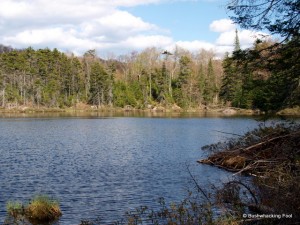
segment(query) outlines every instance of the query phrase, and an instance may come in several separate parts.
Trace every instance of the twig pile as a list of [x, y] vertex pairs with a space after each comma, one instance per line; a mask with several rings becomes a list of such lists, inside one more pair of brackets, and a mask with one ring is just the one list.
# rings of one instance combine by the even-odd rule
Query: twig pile
[[[283, 123], [267, 127], [263, 125], [257, 129], [237, 138], [224, 143], [219, 143], [203, 147], [213, 152], [207, 159], [199, 160], [198, 162], [212, 165], [240, 174], [246, 174], [255, 176], [250, 185], [246, 184], [242, 181], [226, 183], [223, 188], [218, 191], [218, 199], [221, 205], [225, 204], [226, 208], [230, 209], [229, 213], [241, 219], [241, 224], [297, 224], [300, 220], [299, 212], [300, 206], [300, 124], [287, 123]], [[288, 214], [290, 218], [272, 219], [251, 218], [249, 222], [240, 216], [246, 213], [254, 213], [284, 215]], [[245, 188], [251, 201], [244, 198]]]
[[204, 149], [218, 150], [206, 159], [199, 160], [198, 162], [201, 163], [213, 165], [233, 172], [248, 174], [256, 176], [264, 176], [268, 173], [272, 172], [275, 168], [277, 173], [279, 167], [283, 173], [299, 174], [300, 170], [300, 124], [279, 124], [278, 125], [267, 127], [261, 127], [251, 132], [247, 133], [243, 136], [236, 139], [233, 139], [226, 143], [218, 143], [217, 145], [205, 146]]

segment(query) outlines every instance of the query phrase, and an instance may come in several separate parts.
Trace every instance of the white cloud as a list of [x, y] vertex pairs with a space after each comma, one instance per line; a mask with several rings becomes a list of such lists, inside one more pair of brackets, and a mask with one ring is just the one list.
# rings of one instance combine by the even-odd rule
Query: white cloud
[[146, 4], [157, 3], [161, 2], [161, 0], [110, 0], [110, 4], [111, 4], [115, 6], [128, 6], [126, 7], [131, 6], [142, 5]]
[[[194, 1], [192, 0], [96, 0], [91, 1], [81, 0], [62, 0], [58, 1], [40, 0], [1, 0], [0, 13], [0, 43], [18, 48], [24, 48], [30, 46], [37, 48], [57, 48], [63, 51], [72, 51], [78, 54], [82, 54], [89, 49], [97, 49], [98, 53], [113, 52], [118, 53], [133, 50], [141, 50], [148, 47], [155, 47], [167, 49], [172, 49], [175, 45], [194, 52], [200, 49], [213, 50], [220, 56], [224, 55], [224, 51], [232, 51], [235, 34], [235, 26], [230, 19], [224, 19], [213, 21], [209, 27], [211, 31], [220, 33], [216, 41], [211, 43], [199, 40], [186, 41], [182, 40], [174, 40], [169, 33], [156, 25], [143, 20], [142, 18], [134, 16], [123, 8], [146, 4], [156, 4], [164, 2], [183, 1]], [[252, 45], [255, 39], [254, 35], [258, 34], [245, 30], [241, 30], [239, 34], [240, 40], [242, 47]]]
[[155, 25], [145, 22], [140, 18], [134, 16], [127, 12], [118, 10], [116, 10], [111, 14], [103, 17], [96, 20], [95, 22], [97, 27], [96, 29], [101, 29], [105, 31], [105, 32], [110, 31], [112, 32], [122, 34], [120, 33], [125, 33], [127, 37], [130, 33], [136, 33], [144, 31], [149, 31], [153, 30], [158, 29]]
[[4, 0], [1, 2], [0, 13], [1, 17], [8, 18], [13, 18], [20, 15], [27, 15], [29, 14], [25, 12], [29, 12], [31, 9], [30, 5], [28, 3], [24, 2], [19, 2]]
[[123, 42], [124, 46], [131, 46], [139, 50], [154, 46], [159, 48], [167, 46], [173, 43], [173, 42], [172, 38], [160, 35], [151, 35], [149, 36], [140, 35], [133, 37], [129, 37], [128, 39]]
[[[97, 48], [101, 50], [117, 46], [127, 48], [139, 46], [146, 46], [146, 47], [152, 44], [169, 42], [170, 37], [164, 37], [160, 34], [161, 30], [156, 25], [146, 22], [124, 10], [117, 9], [120, 7], [126, 7], [160, 2], [163, 0], [95, 0], [91, 1], [79, 0], [62, 0], [58, 1], [40, 0], [31, 1], [25, 0], [1, 0], [0, 15], [0, 43], [10, 45], [21, 48], [31, 46], [36, 48], [53, 47], [75, 51], [82, 53], [90, 48]], [[147, 40], [149, 41], [149, 45], [147, 46]]]
[[209, 50], [213, 50], [215, 47], [215, 45], [211, 43], [197, 40], [193, 40], [195, 41], [180, 41], [176, 42], [176, 45], [187, 50], [192, 51], [197, 51], [201, 49]]
[[18, 33], [15, 37], [7, 37], [2, 39], [8, 43], [16, 43], [17, 47], [31, 46], [35, 46], [39, 48], [44, 48], [46, 43], [50, 46], [63, 50], [71, 49], [77, 52], [82, 52], [87, 50], [91, 48], [100, 47], [100, 42], [96, 42], [92, 40], [80, 38], [73, 34], [75, 30], [69, 29], [71, 30], [66, 30], [59, 28], [52, 28], [48, 29], [44, 29], [30, 30]]
[[[215, 50], [217, 55], [221, 57], [222, 56], [227, 52], [231, 52], [233, 51], [235, 36], [236, 38], [236, 30], [237, 28], [235, 24], [229, 19], [219, 19], [221, 20], [216, 20], [211, 23], [210, 26], [210, 30], [216, 32], [220, 33], [218, 38], [216, 39], [215, 44]], [[242, 30], [238, 30], [238, 36], [240, 43], [242, 49], [248, 48], [252, 46], [256, 39], [260, 37], [262, 35], [267, 35], [266, 33], [260, 32], [256, 32], [248, 30], [240, 29]]]
[[[238, 31], [238, 37], [242, 48], [247, 48], [253, 45], [254, 41], [260, 36], [263, 35], [267, 35], [266, 33], [250, 31], [251, 30], [240, 30], [242, 31]], [[216, 44], [219, 46], [233, 46], [236, 34], [235, 31], [229, 31], [227, 32], [221, 33], [217, 40], [216, 39]]]
[[211, 23], [210, 26], [210, 30], [216, 32], [225, 32], [234, 30], [236, 27], [232, 20], [228, 19], [219, 19], [221, 20], [216, 20]]

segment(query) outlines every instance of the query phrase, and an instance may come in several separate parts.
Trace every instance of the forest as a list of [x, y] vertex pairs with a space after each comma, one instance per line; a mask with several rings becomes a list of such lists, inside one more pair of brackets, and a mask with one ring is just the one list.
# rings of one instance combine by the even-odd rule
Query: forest
[[[155, 47], [146, 49], [140, 52], [132, 52], [125, 55], [103, 59], [98, 56], [96, 50], [87, 50], [83, 56], [76, 56], [71, 53], [65, 53], [55, 49], [34, 49], [30, 47], [23, 49], [15, 49], [8, 46], [0, 45], [0, 107], [4, 108], [25, 107], [38, 108], [42, 107], [51, 108], [58, 108], [75, 107], [80, 103], [88, 104], [92, 107], [130, 107], [138, 109], [147, 109], [159, 106], [168, 108], [197, 109], [204, 109], [209, 106], [229, 106], [247, 109], [257, 109], [267, 112], [272, 112], [280, 109], [299, 105], [300, 99], [300, 61], [299, 28], [295, 27], [293, 31], [275, 24], [269, 29], [275, 33], [281, 33], [287, 37], [280, 41], [275, 41], [271, 39], [257, 39], [251, 48], [241, 49], [237, 30], [233, 45], [233, 52], [226, 53], [223, 59], [216, 58], [213, 51], [202, 50], [197, 53], [191, 52], [178, 47], [172, 53]], [[283, 32], [295, 32], [290, 34]]]
[[96, 106], [109, 106], [122, 107], [129, 105], [135, 108], [145, 108], [150, 105], [160, 104], [166, 106], [176, 104], [184, 108], [197, 107], [203, 104], [218, 103], [218, 95], [221, 84], [223, 73], [221, 60], [215, 60], [213, 52], [203, 50], [196, 55], [179, 48], [172, 54], [167, 51], [163, 52], [159, 49], [149, 48], [139, 53], [133, 52], [127, 55], [120, 56], [116, 59], [102, 59], [98, 57], [95, 50], [89, 50], [81, 57], [77, 57], [72, 54], [67, 54], [54, 49], [41, 49], [35, 50], [30, 48], [19, 50], [8, 47], [2, 45], [0, 49], [0, 104], [3, 108], [9, 103], [34, 107], [69, 107], [81, 102]]

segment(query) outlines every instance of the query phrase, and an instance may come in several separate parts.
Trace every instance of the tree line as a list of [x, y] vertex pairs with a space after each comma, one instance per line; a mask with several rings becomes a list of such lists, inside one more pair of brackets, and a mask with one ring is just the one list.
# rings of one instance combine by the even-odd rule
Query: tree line
[[[132, 52], [126, 55], [104, 59], [99, 58], [95, 50], [90, 50], [80, 57], [47, 48], [35, 50], [31, 47], [20, 50], [5, 46], [0, 44], [0, 106], [5, 107], [10, 103], [27, 106], [38, 107], [71, 107], [81, 102], [99, 107], [103, 106], [122, 107], [129, 106], [142, 109], [159, 105], [165, 107], [171, 107], [176, 105], [182, 108], [204, 108], [208, 106], [230, 106], [251, 109], [259, 109], [269, 113], [287, 107], [300, 106], [300, 51], [299, 20], [300, 4], [296, 1], [275, 0], [276, 6], [267, 1], [257, 5], [246, 0], [234, 0], [228, 5], [228, 9], [235, 12], [236, 16], [231, 18], [243, 28], [252, 29], [266, 29], [272, 34], [283, 36], [282, 41], [275, 41], [269, 38], [258, 38], [250, 49], [241, 49], [237, 30], [233, 41], [234, 49], [232, 53], [227, 53], [223, 59], [216, 59], [213, 51], [202, 50], [197, 53], [193, 53], [178, 47], [172, 53], [155, 48], [148, 48], [141, 52]], [[276, 14], [281, 20], [270, 20], [268, 14]]]
[[166, 107], [176, 104], [182, 108], [197, 107], [209, 104], [217, 104], [219, 100], [218, 95], [223, 74], [222, 64], [221, 60], [214, 59], [214, 52], [202, 50], [197, 55], [182, 49], [178, 48], [172, 53], [155, 48], [148, 48], [141, 52], [136, 52], [105, 60], [98, 57], [95, 50], [89, 50], [81, 57], [61, 52], [56, 49], [37, 49], [29, 48], [20, 50], [1, 45], [0, 50], [0, 106], [5, 107], [10, 103], [27, 106], [36, 107], [70, 107], [80, 102], [97, 106], [106, 106], [123, 107], [129, 105], [136, 108], [146, 108], [155, 105], [161, 105]]

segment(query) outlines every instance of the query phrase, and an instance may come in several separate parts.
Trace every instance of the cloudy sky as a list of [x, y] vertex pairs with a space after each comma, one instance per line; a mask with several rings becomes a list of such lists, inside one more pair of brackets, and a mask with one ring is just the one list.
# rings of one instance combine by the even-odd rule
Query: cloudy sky
[[96, 49], [100, 56], [111, 54], [118, 55], [128, 53], [134, 50], [139, 51], [149, 47], [154, 47], [171, 50], [177, 45], [193, 52], [203, 48], [207, 50], [213, 49], [219, 57], [226, 52], [232, 50], [236, 27], [239, 31], [239, 36], [242, 47], [250, 47], [258, 34], [246, 30], [242, 30], [230, 21], [225, 9], [226, 0], [49, 0], [1, 0], [0, 7], [0, 43], [17, 48], [25, 48], [31, 46], [35, 48], [57, 48], [63, 51], [73, 52], [79, 56], [90, 49]]

